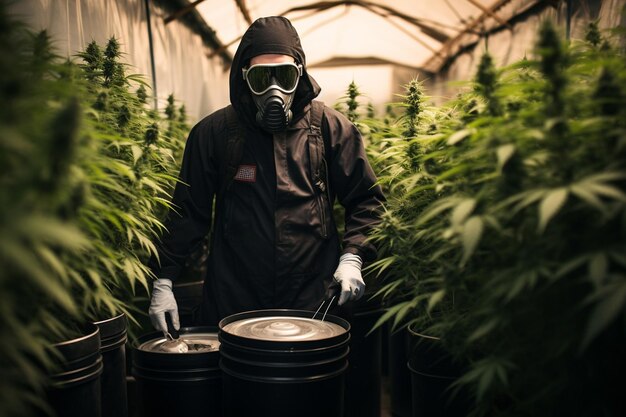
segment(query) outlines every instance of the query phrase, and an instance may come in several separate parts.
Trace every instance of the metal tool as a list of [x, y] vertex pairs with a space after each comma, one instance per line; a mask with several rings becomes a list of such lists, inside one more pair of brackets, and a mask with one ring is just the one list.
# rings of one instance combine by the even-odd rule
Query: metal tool
[[322, 317], [321, 321], [324, 321], [325, 317], [333, 302], [336, 297], [340, 294], [341, 288], [337, 281], [333, 280], [333, 281], [330, 285], [327, 290], [324, 298], [320, 306], [317, 310], [312, 317], [314, 320], [317, 314], [318, 314], [326, 302], [328, 302], [326, 309]]

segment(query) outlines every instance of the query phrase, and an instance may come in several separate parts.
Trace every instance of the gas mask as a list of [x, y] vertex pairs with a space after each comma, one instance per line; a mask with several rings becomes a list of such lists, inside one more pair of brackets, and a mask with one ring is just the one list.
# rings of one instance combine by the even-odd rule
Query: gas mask
[[262, 127], [271, 132], [283, 131], [292, 119], [291, 106], [299, 80], [303, 73], [302, 65], [293, 63], [272, 63], [270, 64], [257, 64], [243, 70], [243, 77], [247, 82], [257, 109], [256, 120]]

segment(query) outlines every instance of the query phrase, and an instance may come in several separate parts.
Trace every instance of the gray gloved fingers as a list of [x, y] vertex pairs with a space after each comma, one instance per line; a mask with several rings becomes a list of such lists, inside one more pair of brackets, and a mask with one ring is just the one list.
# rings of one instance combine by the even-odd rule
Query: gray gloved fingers
[[341, 283], [341, 293], [338, 304], [342, 305], [346, 302], [352, 300], [357, 300], [363, 296], [365, 285], [362, 279], [361, 272], [362, 260], [358, 255], [347, 253], [342, 255], [334, 275], [335, 280]]
[[165, 316], [165, 312], [163, 311], [161, 312], [151, 312], [150, 315], [151, 322], [153, 326], [155, 329], [163, 332], [167, 332], [167, 326]]
[[355, 282], [355, 285], [353, 286], [348, 285], [346, 289], [342, 289], [341, 295], [338, 304], [341, 305], [348, 301], [356, 301], [360, 299], [363, 295], [365, 286], [359, 282]]
[[353, 291], [354, 296], [353, 299], [355, 301], [361, 299], [365, 292], [365, 286], [364, 282], [360, 281], [356, 281], [356, 286]]
[[165, 313], [169, 312], [172, 320], [172, 324], [177, 331], [180, 327], [177, 304], [172, 289], [172, 282], [168, 279], [157, 279], [153, 284], [153, 289], [149, 311], [149, 315], [153, 326], [158, 330], [166, 332], [168, 328]]
[[180, 325], [178, 309], [176, 308], [177, 309], [173, 309], [169, 310], [170, 316], [171, 314], [172, 324], [175, 330], [180, 330]]
[[342, 282], [341, 280], [341, 292], [338, 303], [339, 305], [343, 305], [345, 302], [350, 300], [352, 292], [351, 288], [347, 280], [343, 280]]

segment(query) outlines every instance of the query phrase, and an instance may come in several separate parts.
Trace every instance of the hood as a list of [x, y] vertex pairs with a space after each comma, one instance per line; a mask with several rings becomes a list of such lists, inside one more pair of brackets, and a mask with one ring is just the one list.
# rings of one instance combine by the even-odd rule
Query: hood
[[299, 82], [291, 109], [294, 115], [292, 123], [302, 116], [303, 110], [314, 98], [318, 96], [321, 89], [317, 83], [307, 72], [305, 55], [301, 45], [299, 36], [289, 20], [283, 17], [275, 16], [257, 19], [248, 29], [243, 36], [233, 59], [230, 74], [230, 101], [237, 113], [247, 124], [256, 126], [255, 118], [256, 108], [247, 85], [242, 75], [242, 68], [248, 65], [252, 57], [263, 54], [282, 54], [292, 56], [296, 62], [303, 65], [303, 75]]

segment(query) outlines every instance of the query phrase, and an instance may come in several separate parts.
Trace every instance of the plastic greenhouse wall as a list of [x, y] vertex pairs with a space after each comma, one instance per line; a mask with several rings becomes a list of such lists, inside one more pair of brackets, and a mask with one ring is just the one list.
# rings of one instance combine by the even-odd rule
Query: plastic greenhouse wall
[[[72, 57], [93, 40], [103, 45], [110, 37], [115, 36], [120, 42], [124, 54], [123, 61], [133, 66], [126, 72], [144, 74], [147, 82], [153, 86], [146, 7], [144, 0], [17, 0], [10, 5], [10, 12], [36, 31], [46, 29], [55, 42], [58, 55]], [[224, 69], [220, 58], [208, 58], [209, 49], [203, 44], [201, 38], [181, 23], [174, 21], [166, 26], [164, 22], [166, 12], [151, 4], [150, 9], [155, 64], [156, 86], [159, 109], [165, 108], [168, 95], [173, 94], [178, 101], [185, 104], [189, 117], [193, 123], [228, 103], [228, 71]]]
[[[532, 56], [538, 29], [544, 20], [550, 19], [558, 24], [565, 32], [567, 17], [566, 3], [562, 1], [558, 8], [546, 4], [543, 8], [531, 9], [538, 2], [526, 0], [513, 0], [497, 12], [502, 19], [510, 19], [511, 25], [510, 30], [506, 28], [494, 32], [482, 38], [474, 34], [467, 34], [460, 44], [467, 45], [466, 49], [448, 62], [429, 84], [429, 95], [447, 97], [453, 96], [454, 88], [446, 84], [451, 81], [468, 80], [473, 77], [481, 57], [486, 49], [491, 54], [497, 66], [505, 66], [521, 59], [525, 56]], [[570, 38], [584, 39], [587, 23], [597, 19], [601, 29], [613, 28], [626, 25], [626, 15], [621, 13], [626, 5], [626, 0], [573, 0], [572, 4], [570, 26]]]

